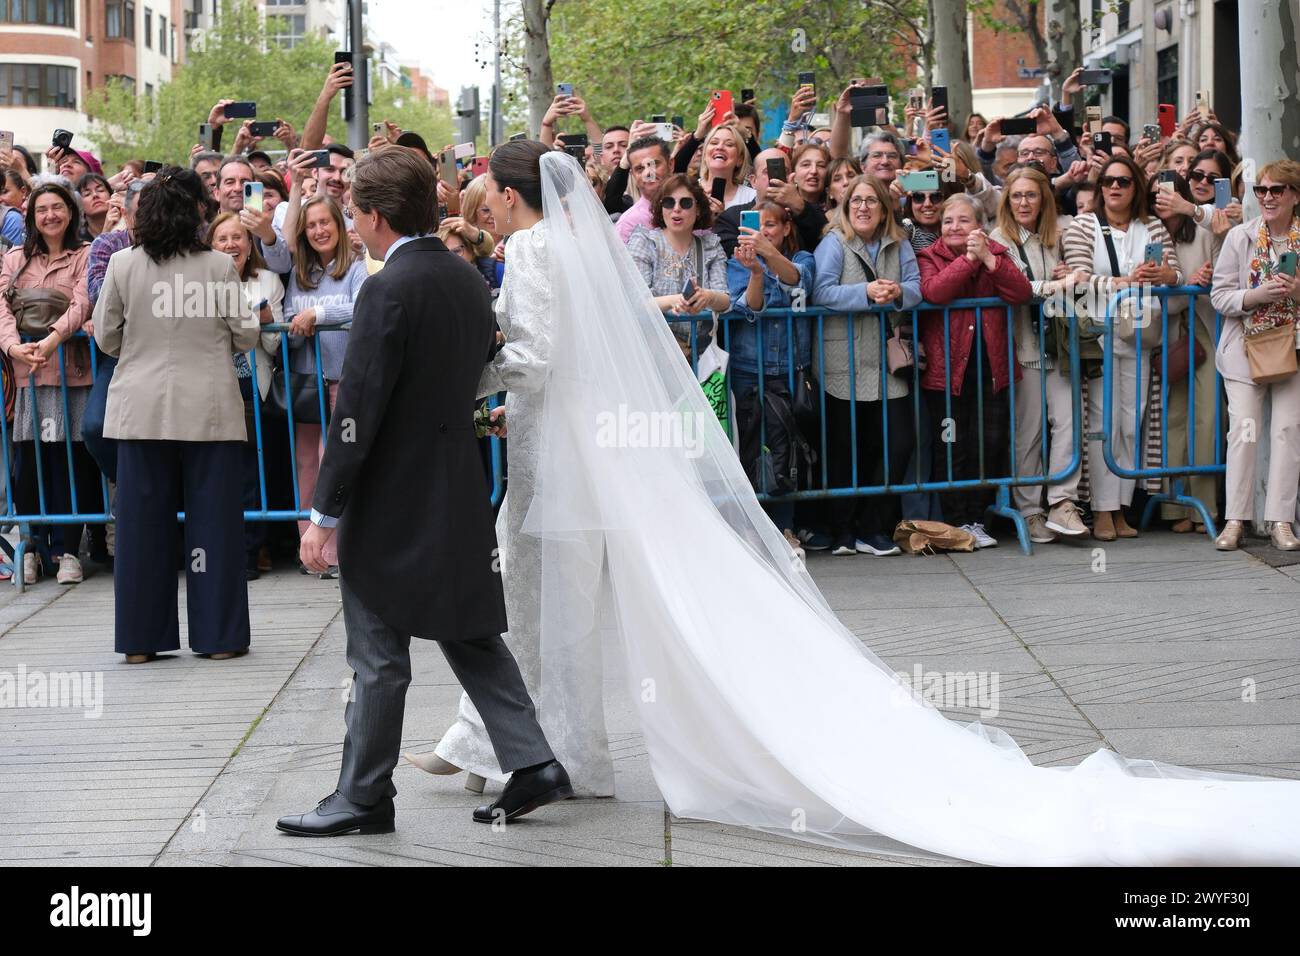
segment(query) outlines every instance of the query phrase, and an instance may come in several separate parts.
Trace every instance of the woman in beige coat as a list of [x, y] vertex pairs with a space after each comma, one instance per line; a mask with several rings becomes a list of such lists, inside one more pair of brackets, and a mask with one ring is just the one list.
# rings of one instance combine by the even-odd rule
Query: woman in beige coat
[[175, 552], [175, 513], [184, 509], [189, 643], [194, 652], [222, 660], [247, 651], [250, 642], [241, 499], [242, 451], [246, 439], [245, 412], [231, 355], [252, 350], [259, 338], [260, 322], [246, 305], [241, 282], [229, 255], [211, 250], [198, 239], [205, 190], [196, 173], [171, 166], [140, 192], [133, 247], [112, 256], [94, 315], [95, 338], [101, 350], [120, 359], [108, 394], [104, 434], [119, 441], [115, 591], [115, 644], [130, 664], [151, 660], [158, 652], [180, 649], [174, 566], [164, 557]]
[[1246, 335], [1278, 326], [1289, 326], [1294, 330], [1300, 317], [1300, 280], [1282, 269], [1283, 256], [1294, 262], [1300, 250], [1300, 162], [1285, 160], [1268, 164], [1260, 171], [1255, 189], [1263, 214], [1229, 230], [1213, 270], [1212, 303], [1223, 319], [1223, 329], [1216, 354], [1216, 365], [1224, 380], [1228, 402], [1229, 424], [1226, 470], [1225, 528], [1215, 543], [1220, 550], [1236, 550], [1245, 531], [1245, 523], [1253, 519], [1257, 443], [1263, 440], [1264, 397], [1269, 396], [1271, 407], [1268, 429], [1269, 462], [1264, 519], [1274, 546], [1281, 550], [1300, 550], [1293, 528], [1300, 477], [1300, 373], [1266, 384], [1255, 383], [1245, 345]]

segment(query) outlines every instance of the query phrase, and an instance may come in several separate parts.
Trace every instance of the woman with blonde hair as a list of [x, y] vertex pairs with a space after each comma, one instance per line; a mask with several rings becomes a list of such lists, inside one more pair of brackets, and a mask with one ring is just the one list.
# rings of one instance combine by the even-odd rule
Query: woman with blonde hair
[[[733, 121], [714, 127], [705, 135], [698, 153], [701, 164], [697, 178], [715, 217], [729, 207], [757, 201], [757, 193], [747, 182], [751, 169], [751, 161], [742, 130]], [[715, 179], [725, 182], [723, 197], [720, 202], [713, 192]]]
[[[1013, 332], [1017, 361], [1024, 375], [1014, 394], [1016, 430], [1014, 457], [1016, 475], [1059, 474], [1068, 466], [1073, 456], [1073, 412], [1070, 373], [1057, 351], [1046, 342], [1051, 319], [1040, 329], [1040, 308], [1023, 304], [1013, 310]], [[1013, 169], [1004, 181], [991, 240], [1003, 246], [1029, 281], [1036, 298], [1051, 298], [1069, 290], [1078, 278], [1063, 261], [1060, 244], [1061, 234], [1052, 187], [1046, 173], [1029, 165]], [[1079, 475], [1077, 470], [1069, 479], [1047, 486], [1047, 513], [1043, 508], [1043, 485], [1013, 486], [1012, 496], [1027, 525], [1031, 542], [1042, 543], [1053, 541], [1057, 535], [1078, 536], [1087, 533], [1076, 504]], [[1043, 417], [1044, 395], [1050, 431], [1050, 455], [1046, 454]]]
[[[1262, 420], [1266, 395], [1270, 400], [1269, 461], [1264, 518], [1274, 547], [1280, 550], [1300, 550], [1293, 528], [1300, 471], [1300, 374], [1295, 373], [1264, 383], [1256, 383], [1246, 345], [1249, 338], [1280, 328], [1295, 329], [1300, 320], [1300, 283], [1293, 268], [1300, 246], [1300, 163], [1290, 159], [1270, 163], [1261, 169], [1253, 191], [1261, 207], [1261, 215], [1229, 230], [1213, 269], [1211, 301], [1224, 320], [1215, 363], [1223, 378], [1228, 402], [1229, 424], [1227, 452], [1225, 526], [1215, 545], [1221, 550], [1236, 550], [1254, 513], [1253, 501], [1256, 475], [1256, 427]], [[1277, 347], [1284, 358], [1291, 346], [1285, 339]], [[1284, 256], [1292, 265], [1284, 268]]]

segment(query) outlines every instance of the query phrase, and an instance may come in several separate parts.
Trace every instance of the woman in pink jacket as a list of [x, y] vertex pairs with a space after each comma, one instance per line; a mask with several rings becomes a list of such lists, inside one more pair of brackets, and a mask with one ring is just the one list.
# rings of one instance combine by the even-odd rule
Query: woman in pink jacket
[[[32, 514], [40, 510], [35, 457], [39, 452], [46, 514], [72, 512], [68, 463], [72, 459], [79, 512], [95, 513], [105, 509], [98, 470], [82, 439], [82, 420], [92, 381], [88, 344], [84, 339], [70, 340], [89, 318], [86, 278], [89, 245], [79, 239], [79, 212], [72, 194], [59, 183], [46, 183], [33, 191], [27, 205], [25, 243], [5, 254], [0, 272], [0, 347], [13, 363], [18, 393], [11, 435], [17, 459], [14, 502], [19, 513]], [[44, 335], [23, 343], [8, 290], [43, 289], [63, 292], [69, 304]], [[46, 543], [58, 568], [57, 579], [60, 584], [75, 584], [84, 579], [78, 555], [84, 525], [71, 523], [59, 526], [32, 524], [33, 537]], [[36, 551], [28, 550], [24, 556], [24, 583], [34, 584], [41, 569]], [[66, 380], [67, 393], [65, 406], [62, 385]], [[63, 346], [61, 372], [59, 349]]]
[[[948, 354], [951, 361], [945, 362], [945, 312], [934, 311], [921, 314], [920, 333], [927, 364], [920, 381], [934, 427], [931, 478], [937, 481], [957, 481], [1010, 475], [1008, 428], [1010, 409], [1007, 390], [1010, 374], [1020, 377], [1018, 364], [1010, 361], [1009, 311], [1002, 308], [958, 308], [947, 311]], [[1018, 306], [1032, 299], [1031, 285], [1004, 247], [988, 239], [981, 227], [981, 211], [968, 194], [955, 194], [943, 204], [940, 240], [918, 253], [923, 300], [941, 306], [959, 299], [994, 297]], [[943, 493], [942, 505], [946, 522], [972, 532], [978, 547], [993, 547], [998, 542], [985, 531], [982, 517], [994, 498], [988, 489], [972, 488]], [[980, 326], [981, 355], [976, 356], [976, 325]], [[983, 436], [983, 459], [980, 455], [980, 432]]]

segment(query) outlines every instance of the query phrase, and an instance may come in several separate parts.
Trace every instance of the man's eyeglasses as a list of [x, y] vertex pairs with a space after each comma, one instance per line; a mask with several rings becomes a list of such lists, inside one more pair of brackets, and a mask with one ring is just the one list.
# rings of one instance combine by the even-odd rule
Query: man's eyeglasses
[[1103, 176], [1098, 180], [1101, 187], [1106, 188], [1117, 187], [1121, 189], [1126, 189], [1132, 186], [1134, 181], [1132, 177], [1128, 176]]
[[1035, 148], [1023, 147], [1019, 149], [1017, 154], [1019, 158], [1038, 159], [1044, 159], [1053, 155], [1054, 151], [1049, 148]]
[[939, 205], [943, 202], [943, 196], [942, 192], [913, 192], [910, 194], [913, 205], [922, 205], [924, 204]]
[[874, 196], [865, 197], [857, 196], [851, 198], [848, 203], [850, 208], [858, 209], [863, 207], [872, 208], [880, 206], [880, 200]]
[[678, 199], [670, 196], [664, 198], [661, 203], [662, 208], [670, 210], [678, 208], [684, 211], [688, 211], [695, 207], [695, 199], [689, 196]]
[[882, 151], [875, 151], [868, 153], [866, 158], [869, 160], [883, 160], [887, 159], [897, 162], [899, 158], [897, 152], [892, 150], [884, 150]]
[[1271, 196], [1274, 198], [1281, 198], [1288, 189], [1293, 188], [1287, 185], [1275, 184], [1270, 186], [1256, 185], [1252, 188], [1257, 199], [1262, 199], [1266, 196]]

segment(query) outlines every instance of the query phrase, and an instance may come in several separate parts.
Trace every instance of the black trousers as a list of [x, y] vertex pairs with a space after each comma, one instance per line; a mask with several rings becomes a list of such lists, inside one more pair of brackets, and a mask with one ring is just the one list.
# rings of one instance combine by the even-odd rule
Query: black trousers
[[242, 512], [244, 442], [118, 441], [118, 480], [115, 508], [117, 527], [115, 576], [115, 650], [125, 654], [179, 650], [178, 602], [175, 563], [176, 513], [183, 509], [189, 637], [190, 648], [201, 655], [248, 648], [250, 635]]
[[[849, 486], [852, 480], [852, 453], [854, 438], [851, 427], [850, 406], [855, 403], [858, 486], [884, 485], [885, 448], [884, 415], [888, 420], [889, 483], [896, 484], [903, 480], [914, 438], [910, 399], [905, 397], [889, 400], [881, 401], [858, 401], [854, 403], [826, 394], [826, 409], [828, 476], [834, 488]], [[831, 499], [832, 538], [852, 535], [862, 539], [873, 534], [891, 535], [900, 518], [900, 500], [897, 494], [879, 496], [837, 497]]]
[[[952, 480], [1005, 476], [1010, 474], [1009, 421], [1009, 388], [994, 394], [991, 368], [985, 343], [982, 368], [977, 367], [973, 354], [967, 364], [960, 395], [952, 395], [951, 424], [946, 421], [949, 415], [943, 391], [925, 391], [924, 395], [933, 427], [932, 438], [931, 481], [948, 481], [948, 448], [952, 449]], [[954, 526], [983, 522], [985, 510], [995, 501], [995, 491], [986, 487], [941, 492], [945, 522]], [[981, 414], [977, 392], [978, 375], [982, 375], [983, 409]], [[980, 454], [980, 437], [983, 432], [983, 460]]]

